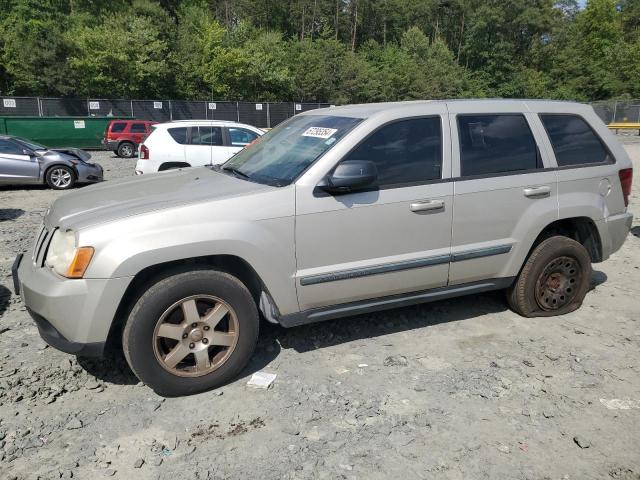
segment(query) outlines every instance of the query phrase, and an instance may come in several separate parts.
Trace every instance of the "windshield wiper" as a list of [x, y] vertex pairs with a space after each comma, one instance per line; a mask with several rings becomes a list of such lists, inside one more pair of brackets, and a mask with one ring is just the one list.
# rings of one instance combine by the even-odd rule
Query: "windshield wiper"
[[250, 178], [251, 177], [238, 169], [234, 167], [222, 167], [222, 171], [223, 170], [231, 172], [238, 177], [249, 180]]

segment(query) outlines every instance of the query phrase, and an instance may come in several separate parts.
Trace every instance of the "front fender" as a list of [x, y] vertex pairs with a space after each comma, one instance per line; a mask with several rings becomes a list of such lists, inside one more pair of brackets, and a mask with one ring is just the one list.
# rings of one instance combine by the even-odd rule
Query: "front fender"
[[298, 307], [295, 286], [294, 215], [258, 220], [238, 218], [213, 219], [204, 206], [183, 207], [125, 219], [93, 228], [88, 232], [80, 232], [79, 239], [80, 244], [94, 246], [96, 252], [84, 278], [107, 278], [130, 277], [149, 267], [168, 262], [193, 258], [217, 255], [233, 255], [246, 261], [256, 272], [265, 284], [283, 314], [297, 311]]

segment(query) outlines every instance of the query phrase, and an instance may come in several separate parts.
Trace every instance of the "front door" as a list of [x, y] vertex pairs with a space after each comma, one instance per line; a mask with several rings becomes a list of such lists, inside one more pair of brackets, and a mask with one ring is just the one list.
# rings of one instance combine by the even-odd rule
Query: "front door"
[[452, 261], [450, 271], [450, 285], [493, 279], [509, 279], [517, 274], [539, 232], [558, 218], [557, 173], [542, 140], [541, 126], [536, 115], [519, 111], [487, 113], [486, 108], [478, 113], [470, 112], [455, 104], [450, 104], [454, 159], [453, 166], [455, 195], [452, 235]]
[[0, 139], [0, 183], [33, 183], [39, 180], [40, 165], [36, 156], [25, 154], [22, 146], [9, 139]]
[[296, 222], [295, 233], [297, 264], [296, 282], [301, 310], [423, 290], [446, 285], [448, 276], [451, 232], [453, 184], [447, 180], [450, 174], [449, 126], [440, 115], [395, 121], [379, 127], [341, 160], [367, 160], [375, 163], [378, 171], [378, 188], [355, 193], [332, 196], [316, 189], [296, 186]]
[[237, 127], [230, 127], [227, 129], [228, 137], [227, 158], [229, 158], [237, 153], [253, 142], [258, 136], [258, 134], [245, 128]]

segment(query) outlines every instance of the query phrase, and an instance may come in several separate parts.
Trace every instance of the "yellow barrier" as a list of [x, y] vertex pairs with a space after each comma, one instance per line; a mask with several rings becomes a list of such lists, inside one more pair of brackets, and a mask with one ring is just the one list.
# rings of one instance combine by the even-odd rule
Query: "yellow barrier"
[[640, 135], [640, 123], [620, 122], [615, 122], [617, 123], [612, 123], [608, 125], [609, 130], [610, 129], [615, 130], [615, 134], [616, 133], [620, 130], [638, 130], [638, 134]]

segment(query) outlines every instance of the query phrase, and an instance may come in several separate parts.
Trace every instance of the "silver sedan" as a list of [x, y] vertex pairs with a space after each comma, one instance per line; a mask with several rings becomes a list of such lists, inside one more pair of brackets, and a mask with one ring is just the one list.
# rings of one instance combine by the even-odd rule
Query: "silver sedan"
[[0, 135], [0, 185], [19, 184], [40, 184], [45, 183], [54, 189], [62, 190], [72, 188], [75, 184], [99, 182], [103, 180], [103, 169], [99, 164], [89, 163], [90, 154], [80, 149], [72, 148], [49, 149], [31, 141], [16, 137]]

